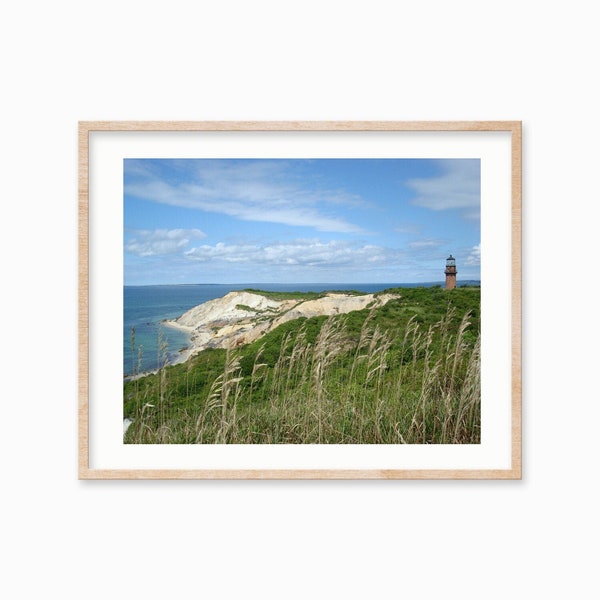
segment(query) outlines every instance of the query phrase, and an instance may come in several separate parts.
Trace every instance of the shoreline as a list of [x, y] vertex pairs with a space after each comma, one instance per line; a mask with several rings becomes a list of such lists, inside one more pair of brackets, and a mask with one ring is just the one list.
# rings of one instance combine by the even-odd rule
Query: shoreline
[[160, 322], [160, 324], [189, 333], [191, 335], [192, 331], [193, 333], [193, 328], [189, 326], [186, 326], [176, 322], [176, 320], [171, 320], [165, 319]]
[[[187, 347], [180, 349], [176, 356], [168, 360], [165, 366], [170, 366], [186, 362], [194, 352], [195, 349], [193, 345], [192, 336], [193, 329], [190, 327], [182, 325], [172, 320], [164, 319], [157, 324], [162, 325], [187, 333], [189, 337]], [[123, 375], [123, 382], [132, 381], [151, 375], [155, 375], [159, 372], [159, 368], [147, 370], [136, 374]]]
[[176, 320], [165, 320], [161, 323], [168, 327], [187, 333], [189, 338], [187, 347], [179, 350], [176, 357], [168, 362], [166, 366], [169, 366], [184, 363], [201, 349], [194, 344], [194, 328], [176, 322]]

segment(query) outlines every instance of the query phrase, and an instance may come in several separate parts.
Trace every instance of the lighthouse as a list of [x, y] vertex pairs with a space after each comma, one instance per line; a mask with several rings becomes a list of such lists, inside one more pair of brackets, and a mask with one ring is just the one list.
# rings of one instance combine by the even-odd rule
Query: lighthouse
[[456, 262], [454, 257], [451, 254], [446, 260], [446, 264], [445, 273], [446, 277], [445, 284], [445, 289], [450, 290], [456, 288], [456, 272], [457, 274], [456, 266]]

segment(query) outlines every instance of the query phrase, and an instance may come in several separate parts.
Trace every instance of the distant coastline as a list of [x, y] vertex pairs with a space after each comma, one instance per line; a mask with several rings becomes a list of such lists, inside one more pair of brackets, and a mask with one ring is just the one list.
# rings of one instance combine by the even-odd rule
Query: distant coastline
[[[348, 283], [315, 282], [301, 283], [254, 282], [225, 284], [221, 283], [180, 283], [124, 284], [124, 288], [161, 287], [165, 288], [169, 287], [218, 286], [241, 290], [251, 288], [266, 290], [281, 291], [280, 288], [289, 288], [293, 291], [336, 291], [353, 289], [353, 287], [364, 288], [379, 288], [382, 290], [387, 288], [400, 287], [414, 288], [415, 287], [427, 287], [444, 286], [444, 280], [438, 281], [401, 283], [391, 282], [378, 283], [374, 282]], [[457, 282], [457, 287], [466, 286], [480, 286], [481, 280], [465, 280]]]

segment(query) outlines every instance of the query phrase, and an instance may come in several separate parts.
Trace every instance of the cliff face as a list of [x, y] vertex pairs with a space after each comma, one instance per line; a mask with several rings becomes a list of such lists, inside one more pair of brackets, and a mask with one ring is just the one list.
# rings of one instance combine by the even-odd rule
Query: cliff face
[[188, 331], [191, 337], [191, 348], [186, 354], [186, 358], [206, 348], [232, 348], [252, 342], [283, 323], [302, 317], [342, 314], [372, 306], [381, 306], [394, 296], [390, 295], [375, 296], [371, 294], [357, 296], [339, 293], [330, 293], [321, 298], [310, 300], [291, 299], [278, 301], [251, 292], [235, 291], [225, 296], [196, 306], [168, 324]]

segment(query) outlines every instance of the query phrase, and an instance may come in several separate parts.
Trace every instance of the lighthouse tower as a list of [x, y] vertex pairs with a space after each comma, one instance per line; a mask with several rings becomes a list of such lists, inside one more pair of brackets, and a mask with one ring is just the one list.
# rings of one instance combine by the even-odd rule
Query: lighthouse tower
[[445, 287], [448, 290], [454, 289], [456, 286], [456, 274], [457, 274], [455, 258], [451, 254], [446, 261], [445, 276], [446, 274]]

